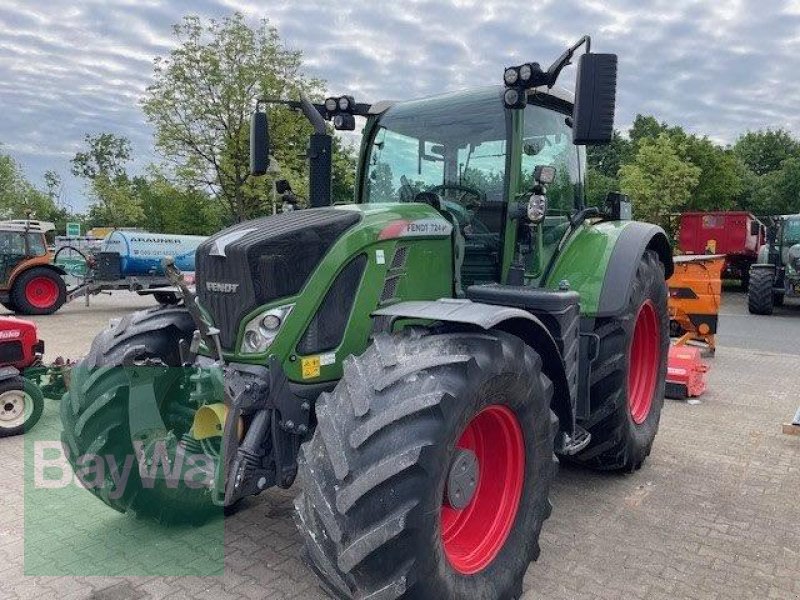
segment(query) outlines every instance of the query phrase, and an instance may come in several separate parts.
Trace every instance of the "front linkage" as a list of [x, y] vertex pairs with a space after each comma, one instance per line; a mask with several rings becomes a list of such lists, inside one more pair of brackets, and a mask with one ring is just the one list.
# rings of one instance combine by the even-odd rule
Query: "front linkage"
[[[222, 354], [218, 330], [208, 325], [199, 309], [195, 293], [187, 284], [172, 260], [164, 259], [165, 274], [179, 290], [196, 326], [190, 345], [181, 344], [181, 360], [191, 387], [191, 404], [198, 409], [190, 436], [205, 437], [208, 431], [221, 433], [223, 442], [213, 481], [212, 499], [216, 505], [231, 506], [245, 496], [257, 494], [276, 485], [283, 488], [291, 488], [297, 473], [297, 461], [300, 445], [309, 435], [311, 428], [312, 400], [294, 395], [279, 361], [273, 355], [265, 367], [226, 362]], [[213, 357], [198, 356], [200, 340], [213, 350]], [[248, 424], [246, 434], [241, 436], [245, 419]], [[224, 396], [219, 398], [220, 386]]]

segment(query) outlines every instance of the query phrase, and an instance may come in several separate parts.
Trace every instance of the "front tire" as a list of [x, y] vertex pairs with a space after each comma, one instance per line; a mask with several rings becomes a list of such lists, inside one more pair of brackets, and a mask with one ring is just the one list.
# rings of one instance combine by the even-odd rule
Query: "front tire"
[[20, 376], [15, 376], [0, 381], [0, 438], [19, 435], [33, 428], [39, 420], [42, 414], [44, 405], [44, 399], [40, 390], [33, 382]]
[[32, 315], [48, 315], [57, 311], [66, 302], [66, 285], [58, 273], [49, 268], [41, 267], [34, 267], [21, 274], [16, 280], [11, 291], [11, 299], [19, 314]]
[[[107, 469], [105, 479], [85, 487], [106, 504], [122, 513], [132, 510], [141, 516], [151, 517], [161, 522], [202, 522], [215, 510], [208, 488], [187, 487], [184, 476], [189, 464], [185, 461], [176, 485], [159, 476], [145, 486], [140, 477], [129, 422], [129, 403], [139, 401], [131, 397], [129, 373], [131, 369], [154, 369], [158, 367], [123, 367], [123, 358], [129, 349], [139, 347], [142, 351], [138, 358], [159, 359], [170, 368], [156, 380], [154, 388], [160, 412], [168, 431], [160, 440], [148, 440], [146, 459], [151, 461], [149, 450], [161, 448], [173, 466], [178, 446], [191, 426], [194, 410], [187, 401], [188, 393], [184, 385], [184, 369], [180, 367], [179, 341], [190, 340], [195, 324], [186, 309], [157, 307], [128, 315], [118, 324], [101, 332], [94, 340], [88, 355], [72, 370], [69, 390], [61, 402], [62, 443], [73, 470], [81, 469], [81, 458], [87, 456], [112, 456], [119, 466], [133, 459], [129, 480], [118, 486]], [[185, 456], [203, 456], [200, 451], [186, 451]]]
[[557, 420], [549, 408], [553, 385], [541, 372], [541, 358], [519, 339], [506, 334], [460, 333], [425, 336], [412, 334], [380, 335], [362, 356], [345, 361], [345, 375], [332, 394], [322, 394], [316, 405], [318, 424], [313, 439], [302, 446], [299, 462], [299, 480], [304, 490], [296, 499], [298, 527], [305, 543], [307, 561], [331, 594], [343, 598], [451, 598], [508, 598], [521, 596], [523, 576], [530, 562], [539, 556], [539, 532], [551, 509], [547, 494], [556, 469], [553, 446]]
[[667, 306], [668, 295], [663, 266], [655, 252], [647, 251], [640, 261], [625, 312], [618, 317], [597, 320], [594, 332], [599, 338], [599, 351], [590, 376], [590, 416], [582, 426], [592, 434], [591, 442], [585, 450], [570, 459], [574, 462], [600, 470], [615, 470], [632, 471], [639, 468], [650, 453], [658, 428], [664, 397], [669, 341], [669, 316]]
[[773, 315], [775, 297], [773, 291], [775, 275], [770, 268], [752, 269], [750, 283], [748, 290], [748, 309], [751, 314], [762, 315]]

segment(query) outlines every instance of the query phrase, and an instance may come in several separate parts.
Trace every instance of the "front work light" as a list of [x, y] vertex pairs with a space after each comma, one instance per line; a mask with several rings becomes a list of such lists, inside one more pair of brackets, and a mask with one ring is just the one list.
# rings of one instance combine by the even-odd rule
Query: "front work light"
[[293, 304], [270, 309], [258, 315], [247, 323], [240, 348], [241, 354], [256, 354], [265, 352], [272, 343], [278, 334], [286, 318], [290, 313], [294, 306]]
[[518, 109], [526, 107], [527, 97], [525, 89], [513, 88], [508, 88], [504, 93], [504, 103], [507, 109]]
[[507, 86], [511, 86], [516, 84], [519, 78], [519, 73], [517, 69], [512, 67], [505, 70], [504, 75], [504, 82]]

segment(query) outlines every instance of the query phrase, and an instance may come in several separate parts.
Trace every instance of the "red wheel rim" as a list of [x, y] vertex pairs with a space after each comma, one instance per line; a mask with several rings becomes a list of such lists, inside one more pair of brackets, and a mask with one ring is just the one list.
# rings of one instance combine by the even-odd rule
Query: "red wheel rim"
[[477, 457], [479, 473], [477, 486], [469, 504], [461, 510], [454, 509], [444, 500], [440, 515], [442, 541], [447, 558], [452, 567], [461, 574], [470, 575], [479, 572], [492, 562], [502, 548], [513, 526], [521, 498], [524, 480], [525, 452], [522, 430], [514, 413], [506, 406], [492, 405], [479, 412], [467, 426], [457, 442], [457, 447], [471, 450]]
[[659, 372], [660, 362], [661, 332], [656, 308], [651, 300], [647, 300], [640, 308], [637, 315], [630, 352], [628, 383], [628, 398], [630, 414], [635, 424], [641, 424], [646, 420], [650, 412]]
[[27, 302], [37, 309], [47, 309], [53, 306], [57, 301], [59, 294], [57, 283], [50, 278], [42, 276], [38, 276], [31, 279], [27, 284], [25, 288], [25, 294]]

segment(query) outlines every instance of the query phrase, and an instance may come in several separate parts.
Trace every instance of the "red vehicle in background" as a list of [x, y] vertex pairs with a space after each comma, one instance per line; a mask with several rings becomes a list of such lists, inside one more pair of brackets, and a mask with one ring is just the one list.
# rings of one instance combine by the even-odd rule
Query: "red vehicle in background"
[[716, 212], [689, 212], [681, 215], [678, 238], [678, 248], [683, 255], [725, 255], [726, 261], [722, 275], [723, 279], [737, 279], [742, 282], [742, 286], [746, 288], [748, 284], [750, 266], [756, 262], [759, 248], [764, 244], [767, 229], [753, 214], [742, 211], [720, 211]]
[[44, 402], [42, 391], [31, 377], [26, 377], [22, 374], [34, 373], [40, 364], [44, 350], [44, 343], [38, 337], [38, 333], [35, 323], [11, 317], [0, 317], [0, 438], [20, 434], [34, 426], [41, 416]]

